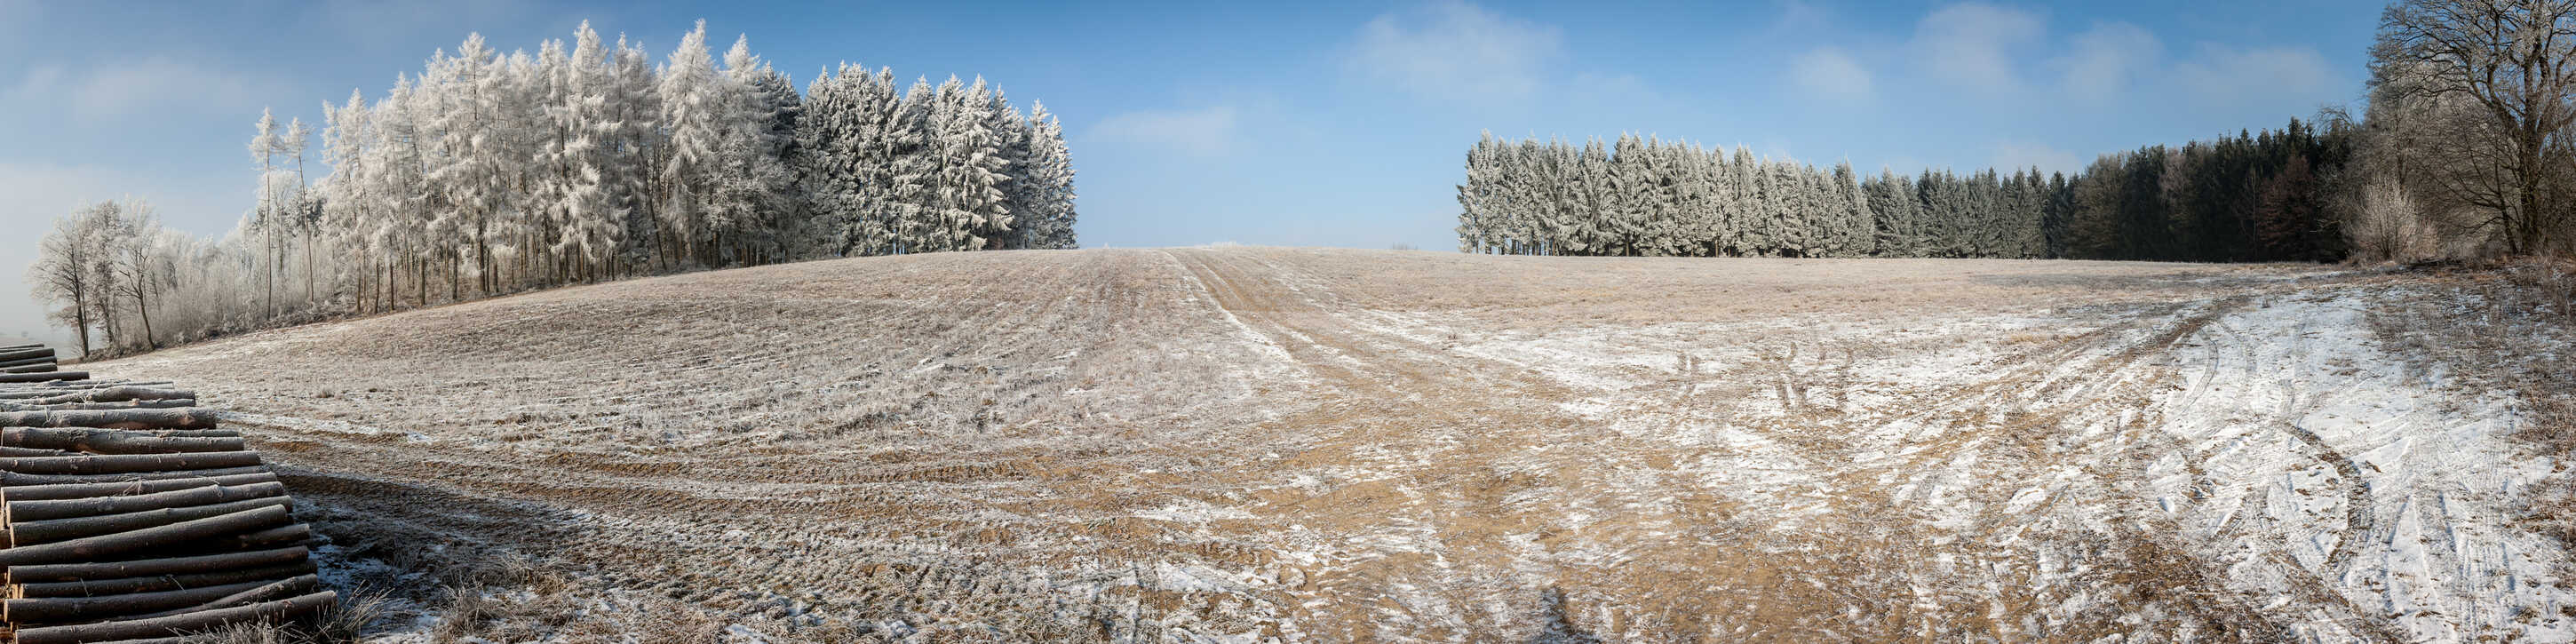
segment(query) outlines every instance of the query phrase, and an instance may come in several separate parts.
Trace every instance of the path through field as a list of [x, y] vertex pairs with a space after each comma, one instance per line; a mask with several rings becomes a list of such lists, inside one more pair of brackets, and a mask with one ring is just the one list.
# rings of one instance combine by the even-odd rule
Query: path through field
[[1536, 259], [1393, 252], [1223, 248], [963, 254], [823, 262], [622, 282], [264, 333], [92, 366], [99, 373], [191, 383], [289, 471], [294, 490], [360, 540], [372, 533], [516, 551], [574, 576], [594, 597], [665, 596], [776, 638], [941, 637], [1283, 641], [1691, 640], [2243, 640], [2404, 641], [2576, 637], [2562, 547], [2511, 521], [2522, 490], [2552, 470], [2505, 440], [2512, 400], [2459, 395], [2381, 351], [2364, 317], [2373, 306], [2415, 294], [2406, 278], [2317, 268], [2004, 261]]

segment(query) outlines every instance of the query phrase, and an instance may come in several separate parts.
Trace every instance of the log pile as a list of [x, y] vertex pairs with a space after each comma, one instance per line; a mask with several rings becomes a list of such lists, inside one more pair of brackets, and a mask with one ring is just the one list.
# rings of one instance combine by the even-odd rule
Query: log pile
[[1, 643], [161, 642], [242, 622], [310, 620], [336, 605], [336, 594], [322, 588], [307, 548], [310, 530], [292, 519], [286, 488], [234, 431], [219, 429], [216, 414], [194, 407], [196, 395], [158, 383], [103, 381], [55, 368], [50, 348], [0, 347], [0, 364], [43, 365], [42, 371], [0, 369], [0, 585]]

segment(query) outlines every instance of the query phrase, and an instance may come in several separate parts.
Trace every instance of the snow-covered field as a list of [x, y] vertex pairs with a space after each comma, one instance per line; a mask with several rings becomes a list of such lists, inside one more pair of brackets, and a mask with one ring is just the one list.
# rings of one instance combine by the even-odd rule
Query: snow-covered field
[[482, 637], [495, 641], [988, 639], [1234, 641], [1536, 640], [2563, 641], [2576, 637], [2565, 547], [2529, 528], [2522, 509], [2563, 467], [2513, 438], [2522, 402], [2401, 354], [2373, 332], [2373, 312], [2451, 293], [2431, 277], [2340, 268], [1960, 260], [1542, 259], [1403, 252], [1220, 248], [972, 253], [824, 262], [638, 280], [256, 334], [89, 367], [110, 377], [172, 379], [200, 390], [287, 473], [344, 581], [399, 586], [419, 618], [387, 620], [386, 642]]

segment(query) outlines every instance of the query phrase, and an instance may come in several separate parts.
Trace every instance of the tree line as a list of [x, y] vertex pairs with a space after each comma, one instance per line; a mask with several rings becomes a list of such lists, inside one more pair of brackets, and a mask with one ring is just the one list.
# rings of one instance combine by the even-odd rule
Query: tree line
[[2210, 261], [2473, 260], [2576, 252], [2576, 2], [2561, 0], [2399, 0], [2385, 8], [2371, 49], [2368, 103], [2359, 116], [2331, 106], [2313, 123], [2292, 122], [2285, 129], [2109, 154], [2069, 176], [2018, 170], [1856, 177], [1847, 165], [1823, 168], [1624, 135], [1614, 144], [1481, 140], [1468, 151], [1466, 182], [1458, 186], [1460, 249], [1470, 252], [1583, 255], [2032, 257]]
[[803, 93], [739, 39], [721, 58], [712, 54], [702, 21], [658, 65], [640, 43], [607, 43], [585, 22], [571, 39], [503, 54], [472, 34], [452, 53], [441, 51], [374, 101], [354, 90], [345, 103], [323, 105], [322, 129], [263, 113], [249, 148], [257, 178], [254, 205], [228, 236], [203, 241], [165, 230], [140, 199], [94, 203], [57, 220], [27, 278], [54, 321], [76, 331], [85, 350], [96, 328], [113, 348], [135, 348], [335, 315], [376, 312], [640, 274], [830, 257], [974, 250], [1075, 248], [1073, 171], [1059, 122], [1036, 102], [1024, 113], [984, 80], [917, 81], [898, 93], [893, 71], [846, 64], [817, 76]]
[[1863, 177], [1845, 161], [1828, 169], [1690, 143], [1624, 134], [1608, 146], [1595, 139], [1578, 147], [1561, 140], [1500, 140], [1487, 133], [1468, 151], [1466, 182], [1458, 186], [1460, 246], [1464, 252], [1556, 255], [1805, 257], [2089, 258], [2210, 261], [2331, 260], [2341, 256], [2340, 230], [2317, 211], [2328, 187], [2318, 176], [2342, 167], [2350, 157], [2349, 127], [2327, 130], [2294, 120], [2284, 129], [2171, 147], [2157, 146], [2105, 156], [2075, 176], [2029, 169], [1960, 173], [1931, 169], [1909, 177], [1886, 170]]

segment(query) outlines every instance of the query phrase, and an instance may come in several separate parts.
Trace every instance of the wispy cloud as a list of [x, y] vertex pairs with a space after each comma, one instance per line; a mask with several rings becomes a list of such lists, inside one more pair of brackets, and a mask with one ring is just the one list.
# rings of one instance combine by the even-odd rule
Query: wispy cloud
[[2173, 72], [2179, 91], [2200, 101], [2223, 106], [2258, 104], [2326, 94], [2338, 75], [2319, 53], [2310, 48], [2276, 47], [2240, 48], [2214, 44], [2203, 44], [2192, 58], [2177, 63]]
[[1995, 145], [1990, 166], [2008, 174], [2014, 171], [2035, 168], [2044, 173], [2058, 172], [2073, 173], [2081, 170], [2085, 162], [2079, 155], [2043, 144], [2026, 142], [2008, 141]]
[[1979, 91], [2016, 91], [2024, 86], [2019, 71], [2013, 63], [2016, 51], [2040, 40], [2045, 33], [2042, 18], [2030, 12], [1981, 3], [1963, 3], [1948, 6], [1929, 14], [1918, 23], [1912, 45], [1920, 60], [1935, 77]]
[[183, 105], [198, 109], [252, 109], [265, 100], [293, 95], [287, 83], [268, 77], [210, 66], [199, 62], [161, 56], [96, 63], [82, 68], [49, 63], [27, 68], [17, 83], [0, 93], [6, 103], [0, 113], [18, 112], [32, 108], [51, 108], [72, 119], [93, 125], [155, 108]]
[[1102, 120], [1089, 131], [1091, 138], [1108, 142], [1158, 147], [1198, 156], [1219, 156], [1232, 149], [1236, 138], [1237, 110], [1231, 106], [1217, 106], [1194, 110], [1138, 111], [1117, 114]]
[[1820, 47], [1800, 56], [1792, 62], [1790, 73], [1792, 81], [1801, 89], [1810, 95], [1838, 103], [1855, 103], [1865, 101], [1872, 95], [1872, 74], [1848, 53], [1836, 47]]
[[2154, 35], [2135, 25], [2119, 22], [2100, 23], [2073, 38], [2066, 53], [2054, 61], [2060, 72], [2060, 85], [2066, 93], [2080, 99], [2092, 101], [2106, 101], [2131, 87], [2159, 64], [2162, 44]]
[[1344, 62], [1349, 71], [1365, 79], [1414, 95], [1437, 100], [1467, 101], [1529, 98], [1540, 90], [1543, 67], [1562, 53], [1562, 34], [1557, 28], [1503, 16], [1477, 6], [1455, 1], [1444, 1], [1409, 12], [1382, 15], [1363, 25]]

